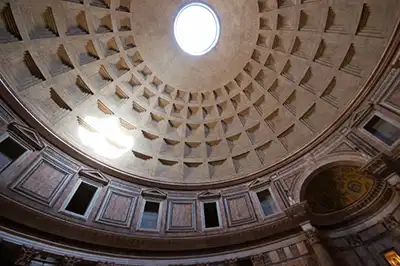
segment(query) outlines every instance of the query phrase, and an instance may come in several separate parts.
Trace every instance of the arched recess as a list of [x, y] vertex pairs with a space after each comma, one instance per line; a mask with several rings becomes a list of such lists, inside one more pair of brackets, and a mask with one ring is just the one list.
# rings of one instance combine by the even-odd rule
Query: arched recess
[[360, 172], [359, 169], [366, 163], [366, 158], [354, 155], [337, 155], [324, 158], [304, 172], [304, 174], [297, 179], [295, 190], [293, 194], [296, 201], [308, 201], [310, 205], [310, 209], [312, 214], [311, 221], [314, 225], [325, 226], [339, 226], [350, 222], [355, 222], [363, 217], [371, 215], [377, 211], [386, 203], [390, 200], [392, 193], [383, 180], [380, 180], [366, 174]]
[[305, 188], [310, 181], [317, 175], [327, 169], [333, 166], [343, 164], [348, 164], [361, 167], [368, 162], [368, 158], [366, 158], [360, 155], [350, 154], [335, 154], [324, 157], [320, 159], [314, 164], [309, 165], [300, 176], [296, 178], [292, 193], [295, 202], [301, 202], [301, 196]]

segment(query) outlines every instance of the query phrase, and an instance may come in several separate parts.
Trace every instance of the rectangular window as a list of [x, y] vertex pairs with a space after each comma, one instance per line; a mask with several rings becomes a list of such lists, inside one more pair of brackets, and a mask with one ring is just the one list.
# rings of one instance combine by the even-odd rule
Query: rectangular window
[[210, 202], [208, 203], [203, 203], [204, 213], [204, 224], [205, 228], [211, 228], [218, 227], [220, 226], [219, 221], [219, 219], [217, 207], [217, 203], [215, 202]]
[[160, 203], [158, 202], [146, 201], [145, 204], [141, 222], [141, 228], [146, 229], [157, 229], [158, 227], [158, 220]]
[[378, 116], [374, 116], [365, 126], [364, 128], [373, 135], [385, 143], [390, 146], [400, 138], [400, 129], [383, 119]]
[[67, 211], [75, 213], [84, 216], [96, 192], [98, 188], [97, 187], [84, 182], [81, 182], [78, 188], [75, 192], [68, 204], [66, 208]]
[[21, 156], [26, 150], [20, 145], [10, 137], [8, 137], [1, 142], [0, 143], [0, 170], [4, 169], [6, 167]]
[[257, 195], [259, 201], [261, 205], [262, 211], [263, 209], [264, 216], [267, 216], [274, 213], [274, 202], [269, 190], [263, 190], [265, 191], [258, 192]]

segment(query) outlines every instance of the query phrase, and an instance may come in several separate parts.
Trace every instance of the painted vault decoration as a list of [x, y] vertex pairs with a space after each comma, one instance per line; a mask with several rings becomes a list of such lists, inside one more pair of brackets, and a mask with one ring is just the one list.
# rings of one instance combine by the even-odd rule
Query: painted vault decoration
[[325, 213], [330, 213], [344, 209], [361, 199], [371, 190], [374, 185], [374, 179], [361, 173], [358, 167], [347, 165], [343, 166], [335, 166], [324, 171], [313, 178], [307, 187], [305, 193], [305, 197], [313, 211], [313, 212], [322, 214]]

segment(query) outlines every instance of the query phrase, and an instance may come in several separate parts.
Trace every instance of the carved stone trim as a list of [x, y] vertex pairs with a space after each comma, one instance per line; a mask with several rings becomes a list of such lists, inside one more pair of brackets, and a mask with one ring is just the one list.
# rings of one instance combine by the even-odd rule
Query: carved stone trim
[[234, 259], [229, 259], [224, 261], [224, 266], [236, 266], [237, 258], [232, 258]]
[[219, 191], [217, 192], [215, 192], [207, 190], [208, 191], [204, 191], [198, 194], [197, 197], [200, 199], [216, 199], [220, 198], [221, 195]]
[[350, 236], [346, 237], [347, 243], [348, 241], [349, 246], [354, 247], [356, 247], [362, 245], [362, 240], [360, 236], [358, 235], [348, 235]]
[[374, 157], [364, 166], [360, 169], [361, 172], [366, 174], [371, 175], [375, 177], [379, 176], [388, 169], [384, 158], [384, 154], [380, 153]]
[[109, 183], [109, 179], [101, 172], [97, 170], [96, 170], [83, 169], [79, 171], [79, 175], [88, 178], [105, 186]]
[[62, 258], [61, 266], [74, 266], [78, 263], [81, 262], [81, 259], [74, 257], [64, 256], [63, 260]]
[[308, 229], [310, 230], [305, 230], [304, 233], [307, 238], [307, 242], [311, 245], [313, 245], [317, 243], [320, 243], [320, 239], [318, 234], [316, 230], [314, 229]]
[[395, 218], [393, 215], [386, 216], [388, 217], [383, 218], [382, 222], [385, 227], [390, 231], [395, 229], [396, 228], [400, 226], [400, 224]]
[[15, 261], [14, 265], [19, 266], [29, 266], [31, 261], [37, 256], [39, 255], [39, 251], [33, 248], [22, 246], [21, 249], [18, 259]]
[[25, 141], [32, 147], [37, 150], [42, 150], [45, 146], [40, 136], [37, 132], [37, 131], [28, 127], [19, 124], [15, 122], [12, 123], [8, 125], [8, 129], [17, 135]]
[[271, 181], [270, 179], [266, 180], [261, 179], [257, 179], [248, 184], [248, 188], [251, 189], [256, 189], [261, 187], [270, 185]]
[[287, 215], [289, 219], [295, 219], [299, 217], [306, 217], [309, 212], [309, 206], [307, 202], [305, 201], [302, 202], [297, 204], [292, 205], [290, 208], [284, 210], [285, 214]]
[[115, 263], [111, 262], [97, 262], [96, 266], [117, 266]]
[[263, 254], [256, 254], [258, 255], [254, 255], [250, 257], [251, 261], [253, 265], [254, 266], [264, 266]]
[[148, 197], [159, 198], [163, 199], [167, 198], [167, 193], [157, 188], [153, 188], [151, 189], [146, 189], [142, 190], [141, 195], [144, 197]]

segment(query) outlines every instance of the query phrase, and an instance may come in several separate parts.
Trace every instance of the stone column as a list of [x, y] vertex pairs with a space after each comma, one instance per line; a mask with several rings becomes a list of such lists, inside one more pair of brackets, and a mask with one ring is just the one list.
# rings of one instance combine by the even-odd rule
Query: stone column
[[31, 262], [35, 257], [39, 255], [39, 251], [33, 248], [30, 248], [23, 246], [22, 245], [21, 250], [19, 256], [15, 262], [14, 263], [15, 266], [29, 266]]
[[301, 224], [301, 226], [307, 238], [308, 243], [309, 243], [313, 250], [318, 260], [320, 266], [334, 266], [334, 264], [329, 253], [328, 252], [324, 247], [321, 242], [317, 232], [315, 228], [308, 222]]
[[391, 233], [395, 239], [400, 240], [400, 225], [399, 221], [397, 221], [393, 215], [390, 215], [384, 218], [383, 218], [382, 222], [383, 224], [390, 233], [391, 231]]

